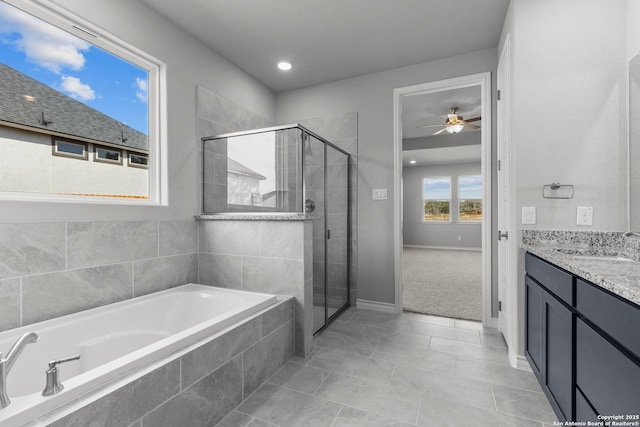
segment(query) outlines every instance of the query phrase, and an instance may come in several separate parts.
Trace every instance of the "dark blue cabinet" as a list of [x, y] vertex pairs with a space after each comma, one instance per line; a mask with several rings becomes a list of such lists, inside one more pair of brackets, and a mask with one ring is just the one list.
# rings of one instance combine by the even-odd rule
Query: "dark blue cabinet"
[[525, 259], [525, 355], [558, 417], [567, 421], [598, 421], [598, 414], [609, 415], [637, 416], [640, 412], [640, 394], [637, 390], [640, 379], [640, 307], [633, 303], [571, 274], [527, 252]]
[[553, 408], [560, 420], [573, 420], [573, 386], [572, 371], [573, 319], [574, 315], [571, 309], [544, 288], [530, 276], [525, 276], [526, 323], [525, 346], [525, 355]]

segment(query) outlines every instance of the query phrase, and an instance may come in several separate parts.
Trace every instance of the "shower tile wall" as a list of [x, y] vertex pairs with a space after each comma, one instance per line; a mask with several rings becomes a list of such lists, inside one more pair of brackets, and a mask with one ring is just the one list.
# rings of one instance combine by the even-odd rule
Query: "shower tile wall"
[[197, 263], [198, 241], [197, 224], [192, 220], [178, 221], [113, 221], [77, 222], [0, 223], [0, 330], [5, 330], [170, 288], [197, 280]]

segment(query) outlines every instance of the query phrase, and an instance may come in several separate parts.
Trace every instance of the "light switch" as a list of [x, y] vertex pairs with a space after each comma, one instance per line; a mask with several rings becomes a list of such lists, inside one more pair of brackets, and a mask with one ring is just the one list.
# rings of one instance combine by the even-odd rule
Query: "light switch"
[[522, 218], [521, 222], [523, 225], [528, 224], [536, 224], [536, 207], [522, 207]]
[[387, 198], [387, 190], [386, 188], [383, 188], [379, 189], [373, 189], [372, 192], [372, 200], [386, 200]]

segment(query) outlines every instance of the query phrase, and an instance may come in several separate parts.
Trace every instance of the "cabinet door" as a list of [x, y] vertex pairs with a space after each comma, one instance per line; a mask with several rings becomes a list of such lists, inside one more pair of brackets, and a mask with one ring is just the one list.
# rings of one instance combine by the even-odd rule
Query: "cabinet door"
[[637, 415], [640, 408], [640, 395], [637, 390], [640, 383], [640, 364], [632, 357], [622, 352], [598, 332], [578, 318], [576, 332], [576, 378], [578, 386], [598, 413], [605, 415]]
[[542, 378], [543, 356], [543, 289], [534, 281], [525, 275], [525, 302], [526, 306], [525, 343], [525, 353], [534, 373], [542, 385], [543, 382]]
[[543, 302], [544, 328], [545, 332], [544, 343], [544, 356], [545, 360], [543, 374], [545, 391], [550, 395], [566, 420], [573, 420], [572, 408], [574, 389], [572, 374], [573, 358], [573, 326], [574, 316], [571, 310], [566, 307], [550, 294], [545, 291]]

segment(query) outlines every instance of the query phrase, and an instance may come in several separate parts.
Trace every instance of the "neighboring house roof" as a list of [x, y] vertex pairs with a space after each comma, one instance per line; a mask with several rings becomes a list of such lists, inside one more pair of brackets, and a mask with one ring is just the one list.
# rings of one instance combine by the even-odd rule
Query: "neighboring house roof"
[[228, 163], [227, 168], [229, 173], [230, 172], [255, 178], [259, 180], [265, 180], [266, 177], [249, 168], [234, 160], [230, 158], [227, 158]]
[[[67, 135], [71, 138], [80, 137], [133, 149], [148, 150], [148, 136], [38, 81], [33, 79], [5, 64], [0, 63], [0, 121], [13, 123], [35, 129], [39, 129]], [[34, 97], [35, 101], [27, 101], [24, 95]], [[49, 123], [43, 124], [43, 113], [45, 120]]]

